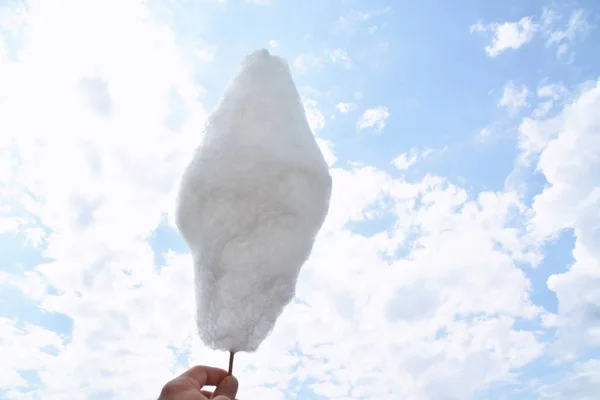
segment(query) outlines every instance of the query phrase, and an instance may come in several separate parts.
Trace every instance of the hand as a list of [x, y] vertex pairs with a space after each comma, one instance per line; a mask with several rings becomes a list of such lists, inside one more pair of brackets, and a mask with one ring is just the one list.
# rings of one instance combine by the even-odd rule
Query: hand
[[[204, 366], [195, 366], [169, 382], [164, 386], [158, 400], [234, 400], [238, 389], [238, 382], [236, 378], [232, 376], [228, 376], [227, 371], [221, 369]], [[205, 386], [216, 386], [214, 393], [206, 390], [201, 389]]]

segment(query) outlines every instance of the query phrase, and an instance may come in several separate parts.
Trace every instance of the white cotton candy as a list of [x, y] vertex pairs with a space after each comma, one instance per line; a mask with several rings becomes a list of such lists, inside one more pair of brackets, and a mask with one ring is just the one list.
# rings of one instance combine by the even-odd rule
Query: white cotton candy
[[262, 49], [246, 57], [239, 73], [229, 85], [207, 124], [204, 139], [182, 179], [177, 208], [177, 224], [194, 257], [198, 328], [202, 340], [213, 349], [231, 351], [254, 351], [269, 334], [282, 310], [293, 298], [299, 270], [310, 254], [315, 238], [327, 214], [331, 190], [331, 180], [326, 163], [307, 122], [301, 102], [286, 62]]

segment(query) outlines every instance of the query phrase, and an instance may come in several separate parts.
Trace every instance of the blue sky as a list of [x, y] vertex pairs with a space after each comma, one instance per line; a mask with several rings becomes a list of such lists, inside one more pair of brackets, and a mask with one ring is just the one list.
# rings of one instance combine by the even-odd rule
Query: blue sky
[[600, 391], [600, 117], [600, 6], [594, 1], [493, 1], [223, 0], [0, 1], [0, 355], [0, 399], [120, 399], [156, 397], [163, 383], [193, 364], [226, 365], [227, 355], [204, 348], [196, 333], [191, 258], [172, 221], [175, 195], [181, 173], [202, 137], [203, 125], [244, 55], [261, 47], [288, 60], [311, 126], [331, 168], [334, 187], [329, 215], [298, 281], [296, 299], [285, 310], [272, 333], [255, 354], [239, 354], [236, 369], [241, 385], [239, 398], [292, 399], [593, 399]]

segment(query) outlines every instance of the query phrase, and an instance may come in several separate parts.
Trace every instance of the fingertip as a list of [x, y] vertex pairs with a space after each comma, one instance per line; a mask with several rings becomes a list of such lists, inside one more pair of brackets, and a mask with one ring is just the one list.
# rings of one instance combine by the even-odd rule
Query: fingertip
[[239, 384], [237, 378], [234, 376], [230, 375], [227, 376], [219, 383], [214, 392], [213, 399], [216, 400], [227, 400], [227, 399], [231, 400], [235, 399], [238, 390]]
[[239, 383], [237, 379], [234, 375], [227, 375], [221, 382], [221, 384], [225, 384], [229, 386], [235, 386], [235, 387], [236, 392], [239, 385]]
[[227, 393], [223, 393], [223, 394], [227, 394], [231, 393], [234, 397], [237, 394], [239, 383], [236, 377], [232, 375], [228, 375], [223, 379], [219, 385], [219, 387], [224, 387], [227, 391]]

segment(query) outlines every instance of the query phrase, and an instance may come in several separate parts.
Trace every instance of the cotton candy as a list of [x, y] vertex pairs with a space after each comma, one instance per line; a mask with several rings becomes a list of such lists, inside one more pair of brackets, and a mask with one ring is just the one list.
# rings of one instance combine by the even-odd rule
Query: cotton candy
[[177, 225], [192, 254], [194, 263], [198, 332], [205, 344], [214, 349], [235, 352], [256, 350], [272, 330], [279, 315], [294, 296], [298, 273], [310, 254], [316, 236], [327, 214], [331, 192], [331, 179], [326, 162], [308, 125], [300, 99], [286, 62], [263, 49], [246, 56], [238, 74], [228, 86], [217, 107], [208, 119], [203, 140], [182, 178], [177, 205]]

